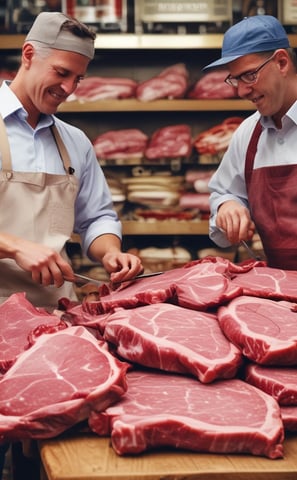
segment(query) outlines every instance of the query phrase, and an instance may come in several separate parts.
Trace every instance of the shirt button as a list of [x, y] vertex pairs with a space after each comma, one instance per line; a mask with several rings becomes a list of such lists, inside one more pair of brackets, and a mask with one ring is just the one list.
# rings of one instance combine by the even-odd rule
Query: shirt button
[[280, 145], [284, 144], [284, 139], [282, 138], [278, 138], [278, 142]]

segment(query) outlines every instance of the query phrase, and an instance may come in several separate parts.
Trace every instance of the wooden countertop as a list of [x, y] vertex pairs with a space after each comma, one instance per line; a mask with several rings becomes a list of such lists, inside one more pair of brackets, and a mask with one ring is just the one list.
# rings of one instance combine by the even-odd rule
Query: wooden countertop
[[82, 434], [77, 436], [46, 440], [39, 442], [39, 449], [43, 467], [43, 480], [190, 480], [297, 480], [297, 436], [289, 436], [284, 443], [284, 449], [285, 455], [283, 459], [272, 460], [262, 457], [247, 455], [225, 455], [205, 454], [175, 451], [150, 452], [132, 457], [122, 457], [117, 455], [111, 447], [109, 438], [100, 438], [91, 434]]

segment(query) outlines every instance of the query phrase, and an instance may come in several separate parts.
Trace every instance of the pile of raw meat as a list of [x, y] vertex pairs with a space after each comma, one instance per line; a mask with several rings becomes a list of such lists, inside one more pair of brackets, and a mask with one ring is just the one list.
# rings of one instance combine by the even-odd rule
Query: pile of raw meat
[[283, 457], [283, 441], [288, 432], [297, 432], [297, 272], [268, 268], [264, 262], [246, 261], [238, 265], [220, 257], [207, 257], [152, 277], [124, 283], [116, 289], [106, 283], [77, 303], [63, 297], [57, 310], [51, 313], [31, 305], [23, 293], [16, 293], [0, 306], [1, 337], [0, 346], [0, 436], [2, 441], [30, 438], [50, 438], [80, 424], [101, 436], [110, 436], [114, 450], [120, 455], [135, 454], [162, 447], [212, 453], [244, 453], [276, 459]]
[[227, 71], [214, 72], [206, 73], [192, 85], [189, 80], [189, 71], [184, 63], [178, 63], [167, 67], [158, 74], [152, 77], [139, 82], [135, 81], [134, 79], [122, 77], [110, 77], [90, 76], [81, 81], [72, 95], [68, 97], [68, 101], [90, 102], [99, 100], [118, 99], [135, 98], [140, 101], [147, 102], [163, 99], [178, 99], [182, 98], [201, 99], [214, 99], [233, 98], [238, 96], [235, 88], [227, 85], [224, 81], [228, 74]]
[[140, 161], [144, 157], [148, 160], [154, 160], [162, 158], [189, 157], [192, 151], [192, 143], [193, 145], [191, 130], [190, 126], [185, 124], [177, 124], [159, 128], [149, 137], [139, 129], [127, 129], [111, 130], [99, 135], [94, 139], [93, 144], [96, 155], [99, 160], [115, 159], [120, 160], [135, 159]]

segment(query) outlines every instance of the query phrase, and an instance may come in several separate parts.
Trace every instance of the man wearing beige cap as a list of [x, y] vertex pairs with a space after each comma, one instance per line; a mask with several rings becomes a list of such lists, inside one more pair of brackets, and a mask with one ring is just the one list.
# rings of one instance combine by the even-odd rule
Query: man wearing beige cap
[[0, 220], [0, 269], [2, 281], [0, 287], [0, 303], [16, 291], [25, 291], [28, 299], [35, 305], [55, 307], [59, 298], [64, 297], [73, 298], [73, 287], [71, 282], [65, 282], [64, 278], [73, 279], [73, 272], [65, 252], [65, 244], [73, 231], [80, 235], [84, 252], [93, 260], [100, 262], [109, 274], [112, 281], [128, 280], [141, 272], [143, 268], [138, 257], [121, 251], [121, 225], [113, 208], [110, 194], [105, 178], [96, 158], [91, 142], [81, 130], [60, 120], [54, 115], [59, 105], [67, 99], [85, 75], [88, 65], [94, 54], [94, 33], [84, 25], [60, 12], [43, 12], [36, 19], [24, 42], [20, 67], [13, 81], [3, 83], [0, 89], [0, 146], [0, 194], [2, 209]]
[[[3, 82], [0, 91], [0, 194], [1, 202], [0, 231], [0, 304], [14, 292], [22, 291], [34, 305], [55, 308], [60, 297], [75, 298], [72, 282], [65, 282], [64, 278], [73, 279], [73, 272], [65, 251], [65, 244], [73, 231], [80, 234], [84, 251], [91, 259], [101, 262], [113, 281], [127, 280], [141, 272], [143, 268], [138, 257], [121, 252], [121, 226], [113, 207], [109, 190], [90, 141], [83, 132], [53, 116], [58, 107], [72, 93], [85, 74], [89, 63], [94, 55], [94, 33], [81, 23], [58, 12], [43, 12], [36, 19], [24, 42], [20, 67], [13, 82]], [[6, 446], [0, 448], [0, 478]]]
[[255, 227], [261, 238], [269, 266], [282, 269], [297, 270], [297, 225], [296, 216], [297, 192], [296, 188], [297, 178], [297, 101], [296, 56], [290, 45], [285, 29], [275, 17], [267, 15], [259, 15], [245, 18], [227, 30], [224, 36], [221, 58], [208, 65], [205, 69], [225, 67], [230, 72], [225, 81], [237, 89], [238, 96], [251, 102], [257, 111], [243, 121], [233, 135], [228, 149], [209, 185], [211, 193], [210, 201], [211, 205], [210, 236], [222, 248], [253, 238]]

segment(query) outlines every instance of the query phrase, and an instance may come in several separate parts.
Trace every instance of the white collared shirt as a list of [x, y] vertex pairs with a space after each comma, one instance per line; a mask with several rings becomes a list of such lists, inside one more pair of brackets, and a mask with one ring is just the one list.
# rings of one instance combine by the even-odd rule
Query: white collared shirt
[[[113, 207], [111, 196], [104, 174], [97, 160], [92, 144], [83, 131], [61, 120], [53, 115], [42, 115], [36, 129], [32, 128], [26, 121], [27, 113], [16, 96], [8, 86], [9, 82], [3, 82], [0, 88], [0, 113], [5, 123], [11, 154], [13, 171], [36, 172], [44, 172], [54, 174], [61, 174], [65, 173], [60, 155], [49, 127], [55, 122], [70, 157], [71, 164], [79, 181], [79, 189], [75, 205], [75, 221], [74, 232], [81, 235], [83, 251], [86, 253], [93, 240], [102, 234], [111, 233], [121, 238], [121, 224]], [[2, 167], [0, 155], [0, 168]]]
[[265, 166], [274, 166], [290, 164], [297, 164], [297, 102], [295, 102], [283, 118], [281, 129], [277, 129], [271, 118], [267, 117], [261, 117], [257, 111], [242, 122], [232, 136], [228, 149], [223, 158], [219, 166], [209, 183], [211, 216], [210, 217], [210, 238], [218, 245], [224, 248], [230, 246], [230, 244], [223, 233], [216, 226], [216, 213], [219, 206], [227, 200], [235, 200], [248, 207], [247, 191], [245, 181], [245, 162], [248, 145], [253, 131], [260, 117], [263, 130], [259, 139], [257, 151], [255, 158], [254, 165], [254, 169]]

